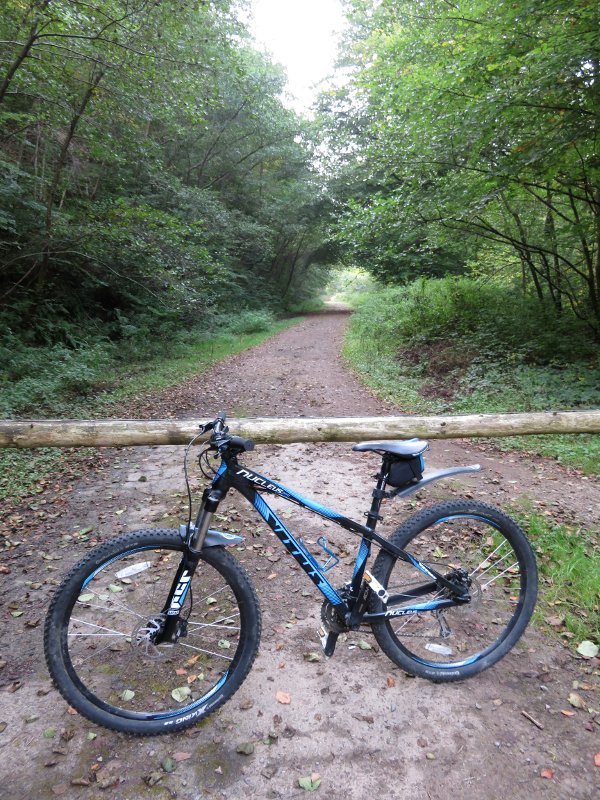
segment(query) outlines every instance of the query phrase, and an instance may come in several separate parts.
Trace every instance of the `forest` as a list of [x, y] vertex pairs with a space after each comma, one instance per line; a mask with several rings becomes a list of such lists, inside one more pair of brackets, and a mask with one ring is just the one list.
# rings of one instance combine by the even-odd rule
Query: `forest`
[[600, 405], [600, 86], [600, 13], [596, 2], [397, 0], [344, 0], [348, 24], [339, 55], [340, 78], [320, 96], [313, 115], [302, 117], [285, 106], [285, 71], [256, 48], [247, 26], [247, 3], [228, 0], [5, 0], [0, 18], [0, 416], [72, 412], [75, 399], [96, 394], [114, 368], [126, 369], [218, 334], [242, 335], [269, 330], [275, 319], [312, 306], [340, 270], [364, 270], [372, 276], [369, 290], [351, 299], [357, 305], [346, 348], [348, 358], [375, 384], [417, 381], [412, 407], [515, 410], [527, 407]]

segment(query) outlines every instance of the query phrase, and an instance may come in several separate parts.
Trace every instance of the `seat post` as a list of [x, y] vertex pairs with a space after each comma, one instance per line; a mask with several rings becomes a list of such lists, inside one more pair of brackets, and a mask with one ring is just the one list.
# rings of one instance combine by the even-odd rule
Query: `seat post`
[[381, 469], [377, 476], [377, 481], [376, 488], [373, 490], [371, 508], [366, 514], [369, 528], [374, 531], [376, 527], [377, 522], [382, 519], [379, 513], [382, 500], [385, 496], [386, 481], [389, 470], [389, 459], [385, 454], [382, 459]]

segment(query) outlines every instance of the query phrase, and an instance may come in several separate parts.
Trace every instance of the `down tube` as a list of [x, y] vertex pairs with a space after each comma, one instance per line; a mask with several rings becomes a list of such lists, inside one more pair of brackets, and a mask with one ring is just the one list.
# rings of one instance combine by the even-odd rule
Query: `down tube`
[[259, 493], [255, 492], [252, 502], [258, 512], [289, 552], [301, 566], [308, 576], [319, 589], [325, 597], [329, 601], [335, 606], [345, 606], [343, 599], [325, 577], [318, 562], [302, 543], [297, 540], [268, 505]]

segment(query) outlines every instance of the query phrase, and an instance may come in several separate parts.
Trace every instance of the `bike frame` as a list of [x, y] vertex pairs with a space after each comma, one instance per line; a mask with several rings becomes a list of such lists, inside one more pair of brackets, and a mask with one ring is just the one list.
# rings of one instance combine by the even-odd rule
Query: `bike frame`
[[[188, 547], [179, 572], [173, 583], [165, 609], [169, 608], [172, 614], [182, 607], [187, 593], [188, 575], [194, 570], [212, 517], [230, 489], [234, 489], [247, 499], [327, 600], [342, 614], [350, 627], [394, 617], [414, 615], [426, 611], [434, 611], [468, 602], [470, 598], [462, 587], [422, 563], [407, 552], [397, 547], [375, 532], [382, 500], [385, 496], [387, 470], [381, 469], [371, 507], [367, 513], [368, 525], [363, 525], [311, 500], [265, 476], [239, 464], [236, 456], [227, 456], [221, 453], [222, 461], [210, 487], [205, 489], [195, 526], [189, 529], [186, 540]], [[344, 587], [344, 596], [327, 580], [325, 565], [320, 564], [300, 539], [295, 537], [264, 499], [259, 490], [282, 498], [320, 516], [361, 537], [351, 581]], [[377, 613], [369, 613], [365, 611], [369, 583], [374, 580], [369, 574], [365, 580], [365, 567], [373, 542], [398, 558], [411, 564], [430, 579], [427, 583], [386, 599], [387, 610]], [[424, 596], [439, 588], [446, 588], [448, 596], [396, 609], [392, 606]]]

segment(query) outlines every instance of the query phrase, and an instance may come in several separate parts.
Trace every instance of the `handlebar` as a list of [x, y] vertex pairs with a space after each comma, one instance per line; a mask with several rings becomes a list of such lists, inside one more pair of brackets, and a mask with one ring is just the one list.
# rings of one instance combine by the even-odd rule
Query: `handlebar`
[[225, 424], [226, 416], [224, 411], [220, 411], [214, 420], [206, 423], [200, 426], [200, 435], [212, 430], [214, 432], [213, 436], [218, 436], [228, 432], [228, 428]]
[[250, 451], [254, 449], [254, 443], [250, 440], [235, 436], [229, 436], [229, 427], [225, 424], [226, 420], [226, 414], [222, 411], [218, 411], [216, 418], [212, 421], [200, 426], [200, 435], [212, 430], [213, 432], [209, 440], [212, 447], [220, 452], [224, 451], [227, 448], [232, 448], [234, 452]]

